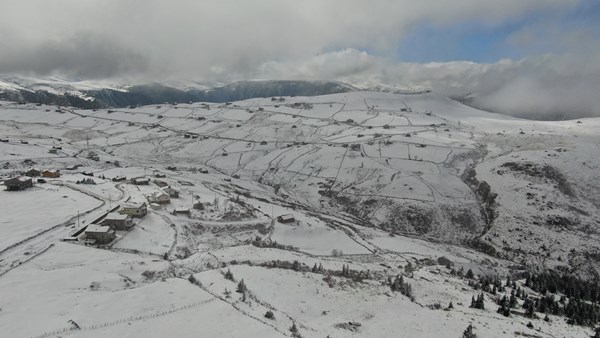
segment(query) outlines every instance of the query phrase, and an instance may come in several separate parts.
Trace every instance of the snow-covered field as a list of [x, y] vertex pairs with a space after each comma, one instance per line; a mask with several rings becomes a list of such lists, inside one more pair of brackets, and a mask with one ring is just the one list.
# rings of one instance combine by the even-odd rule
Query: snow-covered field
[[0, 251], [25, 239], [71, 220], [72, 224], [63, 224], [63, 228], [68, 225], [72, 225], [77, 222], [76, 217], [78, 212], [82, 213], [100, 205], [100, 201], [67, 187], [47, 185], [39, 185], [24, 191], [12, 192], [0, 191], [0, 214], [2, 218], [0, 222]]
[[[469, 308], [471, 297], [478, 294], [465, 278], [454, 276], [442, 256], [450, 260], [454, 267], [502, 278], [529, 268], [565, 266], [600, 271], [594, 258], [600, 251], [600, 187], [597, 176], [600, 165], [600, 119], [554, 122], [527, 121], [480, 111], [434, 94], [406, 95], [370, 92], [356, 92], [314, 97], [285, 97], [283, 101], [260, 98], [226, 104], [194, 103], [92, 111], [3, 102], [0, 113], [0, 155], [0, 177], [5, 180], [31, 168], [60, 169], [63, 175], [22, 191], [0, 191], [0, 325], [6, 337], [189, 337], [291, 337], [294, 323], [301, 337], [459, 337], [470, 323], [479, 337], [587, 337], [592, 328], [568, 325], [562, 317], [531, 319], [517, 313], [508, 318], [496, 313], [496, 295], [485, 293], [486, 310]], [[133, 219], [134, 227], [128, 231], [119, 230], [111, 243], [100, 246], [83, 241], [60, 241], [109, 211], [127, 202], [143, 202], [159, 192], [162, 183], [180, 192], [167, 203], [149, 207], [147, 216]], [[413, 290], [413, 299], [391, 289], [387, 280], [402, 274]], [[149, 186], [131, 184], [135, 177], [150, 178]], [[295, 218], [291, 223], [279, 222], [276, 217], [289, 214]], [[235, 291], [242, 278], [247, 287], [246, 293]], [[98, 153], [99, 162], [88, 158], [90, 152]], [[83, 179], [92, 179], [94, 184], [80, 184]], [[346, 265], [353, 273], [341, 274]], [[234, 278], [224, 278], [228, 269]], [[264, 317], [271, 310], [275, 318]]]

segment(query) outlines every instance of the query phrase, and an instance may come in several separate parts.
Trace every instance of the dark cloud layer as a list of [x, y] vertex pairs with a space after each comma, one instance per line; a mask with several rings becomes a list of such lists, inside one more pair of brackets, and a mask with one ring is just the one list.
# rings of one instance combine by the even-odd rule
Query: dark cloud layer
[[115, 41], [97, 35], [81, 33], [63, 40], [46, 41], [38, 45], [27, 46], [20, 49], [6, 48], [0, 52], [0, 70], [5, 73], [45, 75], [52, 75], [57, 73], [68, 77], [90, 79], [116, 77], [142, 73], [148, 70], [149, 60], [142, 54]]

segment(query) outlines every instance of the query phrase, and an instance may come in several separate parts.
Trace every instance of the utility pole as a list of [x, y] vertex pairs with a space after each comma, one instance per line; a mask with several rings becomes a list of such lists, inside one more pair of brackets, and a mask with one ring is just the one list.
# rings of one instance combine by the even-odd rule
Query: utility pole
[[85, 157], [89, 157], [90, 155], [89, 156], [90, 151], [89, 142], [89, 135], [86, 135], [86, 144], [87, 156]]

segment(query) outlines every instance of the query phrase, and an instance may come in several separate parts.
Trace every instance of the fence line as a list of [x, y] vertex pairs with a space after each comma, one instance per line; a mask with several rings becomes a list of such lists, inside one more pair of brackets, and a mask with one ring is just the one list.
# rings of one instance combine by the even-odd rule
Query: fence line
[[95, 330], [118, 325], [124, 323], [156, 318], [168, 315], [177, 312], [206, 304], [215, 300], [215, 297], [210, 299], [173, 308], [162, 311], [144, 315], [132, 316], [98, 324], [82, 325], [78, 328], [72, 325], [71, 326], [46, 332], [40, 335], [34, 336], [34, 338], [42, 338], [51, 337], [56, 335], [78, 330], [85, 331]]

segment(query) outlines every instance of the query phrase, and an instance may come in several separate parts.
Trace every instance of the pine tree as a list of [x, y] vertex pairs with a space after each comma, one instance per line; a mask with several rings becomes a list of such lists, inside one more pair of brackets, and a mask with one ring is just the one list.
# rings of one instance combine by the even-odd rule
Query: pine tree
[[247, 288], [245, 284], [243, 279], [238, 283], [237, 290], [235, 290], [239, 293], [246, 293], [244, 292], [248, 289]]
[[232, 281], [234, 280], [234, 278], [232, 273], [229, 268], [225, 274], [225, 278]]
[[535, 310], [535, 306], [534, 302], [530, 299], [528, 297], [523, 304], [523, 307], [526, 311], [526, 316], [530, 318], [536, 318]]
[[472, 270], [470, 269], [469, 269], [466, 274], [465, 277], [465, 278], [469, 279], [473, 279], [474, 278], [474, 274]]
[[316, 262], [311, 270], [314, 274], [315, 273], [319, 270], [318, 269]]
[[350, 273], [349, 265], [343, 265], [342, 268], [342, 275], [347, 277], [351, 274]]
[[483, 293], [480, 293], [476, 299], [474, 295], [472, 298], [470, 307], [472, 308], [481, 309], [481, 310], [485, 309], [484, 301], [484, 297]]
[[485, 309], [484, 302], [484, 295], [485, 294], [481, 293], [478, 298], [477, 303], [478, 309]]
[[510, 315], [510, 308], [508, 307], [504, 304], [502, 304], [502, 306], [498, 308], [497, 313], [501, 314], [506, 317], [509, 317]]
[[511, 308], [515, 308], [517, 304], [517, 300], [516, 298], [514, 288], [511, 292], [511, 294], [508, 306]]
[[463, 338], [477, 338], [477, 335], [473, 332], [473, 328], [471, 324], [470, 324], [463, 333]]
[[295, 321], [292, 326], [291, 326], [289, 330], [291, 330], [289, 331], [295, 334], [298, 333], [298, 330], [295, 323]]

